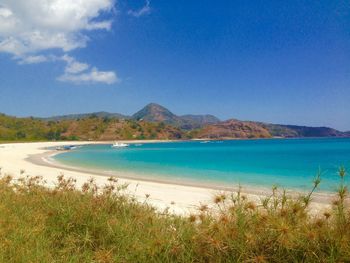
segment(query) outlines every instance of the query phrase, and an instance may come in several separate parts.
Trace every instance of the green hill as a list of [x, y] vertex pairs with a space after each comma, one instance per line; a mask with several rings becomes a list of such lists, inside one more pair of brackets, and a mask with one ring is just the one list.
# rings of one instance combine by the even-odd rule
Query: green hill
[[25, 141], [56, 140], [112, 140], [135, 139], [178, 139], [183, 138], [184, 134], [180, 129], [163, 123], [155, 123], [104, 117], [103, 118], [92, 115], [89, 117], [81, 119], [53, 121], [48, 121], [32, 118], [19, 118], [3, 115], [0, 115], [0, 141]]

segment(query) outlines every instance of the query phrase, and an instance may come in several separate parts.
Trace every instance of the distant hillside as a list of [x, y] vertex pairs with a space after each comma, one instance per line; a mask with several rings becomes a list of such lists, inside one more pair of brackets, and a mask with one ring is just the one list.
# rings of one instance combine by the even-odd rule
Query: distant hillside
[[182, 121], [181, 128], [184, 129], [188, 130], [201, 128], [202, 127], [208, 124], [215, 124], [220, 122], [220, 119], [212, 115], [207, 115], [184, 115], [180, 116], [180, 117]]
[[275, 124], [257, 123], [266, 129], [270, 132], [272, 136], [279, 137], [334, 137], [343, 137], [347, 136], [347, 134], [331, 128], [325, 127], [312, 127], [292, 125], [279, 125]]
[[122, 114], [116, 113], [112, 113], [101, 111], [103, 112], [98, 112], [79, 114], [73, 114], [56, 116], [45, 118], [41, 118], [39, 119], [50, 121], [70, 120], [74, 120], [86, 118], [95, 116], [101, 118], [113, 118], [124, 119], [128, 119], [131, 117]]
[[313, 127], [290, 125], [281, 125], [261, 123], [257, 122], [233, 120], [226, 121], [211, 125], [207, 125], [203, 128], [196, 131], [192, 133], [194, 137], [201, 138], [262, 138], [279, 137], [283, 138], [310, 137], [350, 137], [350, 133], [346, 132], [341, 132], [337, 130], [331, 128], [325, 127]]
[[131, 116], [132, 117], [118, 113], [100, 112], [80, 114], [72, 114], [66, 115], [56, 116], [45, 118], [39, 118], [46, 121], [78, 120], [91, 117], [108, 118], [126, 119], [141, 120], [158, 123], [163, 122], [166, 124], [175, 126], [185, 130], [189, 130], [196, 129], [200, 128], [207, 124], [214, 124], [220, 122], [218, 118], [212, 115], [188, 115], [178, 116], [174, 114], [164, 107], [158, 104], [154, 103], [150, 103], [142, 109], [136, 113]]
[[130, 117], [119, 113], [97, 112], [93, 113], [64, 115], [47, 118], [21, 118], [11, 117], [0, 113], [0, 141], [25, 141], [48, 140], [110, 140], [133, 139], [180, 139], [203, 138], [219, 139], [242, 138], [263, 138], [280, 137], [284, 138], [305, 137], [350, 137], [350, 132], [343, 132], [327, 127], [312, 127], [292, 125], [284, 125], [247, 121], [242, 121], [233, 119], [225, 121], [221, 121], [216, 117], [212, 115], [184, 115], [180, 116], [176, 115], [161, 105], [155, 103], [151, 103]]
[[127, 120], [123, 120], [114, 118], [98, 117], [94, 114], [87, 118], [68, 120], [70, 119], [56, 121], [52, 120], [42, 120], [34, 118], [17, 118], [0, 114], [0, 141], [38, 141], [43, 140], [47, 141], [62, 140], [112, 140], [135, 139], [178, 139], [185, 138], [185, 133], [178, 128], [162, 123], [154, 123], [141, 121]]
[[178, 116], [174, 114], [170, 111], [164, 107], [158, 104], [154, 103], [150, 103], [143, 108], [132, 116], [132, 119], [137, 120], [142, 120], [152, 122], [162, 122], [178, 127], [182, 129], [187, 130], [195, 129], [203, 127], [204, 125], [218, 123], [220, 120], [216, 117], [212, 115], [188, 115]]
[[253, 122], [246, 122], [232, 119], [227, 121], [221, 122], [216, 124], [208, 125], [203, 128], [199, 130], [195, 133], [194, 137], [199, 138], [221, 139], [236, 138], [270, 138], [271, 136], [268, 130]]

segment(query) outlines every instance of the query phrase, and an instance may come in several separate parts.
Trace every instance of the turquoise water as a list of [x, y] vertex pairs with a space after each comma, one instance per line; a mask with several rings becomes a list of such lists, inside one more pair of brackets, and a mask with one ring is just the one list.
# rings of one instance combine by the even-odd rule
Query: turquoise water
[[232, 186], [237, 184], [267, 187], [274, 185], [288, 188], [301, 189], [311, 188], [313, 179], [320, 167], [323, 172], [322, 177], [321, 190], [333, 191], [339, 181], [337, 170], [341, 164], [350, 170], [350, 138], [345, 138], [335, 139], [286, 139], [215, 141], [208, 143], [192, 142], [155, 143], [138, 146], [132, 144], [129, 148], [114, 149], [109, 145], [95, 145], [85, 146], [72, 151], [60, 154], [54, 157], [58, 161], [67, 165], [95, 169], [99, 169], [103, 171], [122, 171], [128, 173], [137, 174], [141, 177], [148, 177], [181, 182], [194, 181]]

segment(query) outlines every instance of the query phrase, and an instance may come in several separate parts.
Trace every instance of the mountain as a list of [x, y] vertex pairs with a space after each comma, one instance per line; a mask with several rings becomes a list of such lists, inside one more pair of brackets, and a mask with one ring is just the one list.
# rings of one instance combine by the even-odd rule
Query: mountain
[[40, 118], [40, 119], [48, 121], [53, 121], [70, 120], [74, 120], [92, 117], [107, 118], [130, 119], [129, 118], [131, 117], [122, 114], [116, 113], [112, 113], [101, 111], [102, 112], [98, 112], [79, 114], [70, 114], [66, 115], [54, 116], [46, 118]]
[[284, 138], [307, 137], [350, 137], [350, 132], [343, 132], [327, 127], [314, 127], [291, 125], [272, 124], [268, 123], [248, 121], [243, 121], [232, 119], [225, 121], [221, 121], [216, 117], [212, 115], [186, 115], [178, 116], [166, 108], [156, 103], [150, 103], [130, 117], [119, 113], [97, 112], [93, 113], [64, 115], [47, 118], [18, 118], [0, 114], [0, 140], [58, 140], [71, 139], [90, 140], [88, 139], [101, 140], [138, 139], [179, 139], [204, 138], [219, 139], [242, 138], [264, 138], [279, 137]]
[[286, 138], [303, 137], [343, 137], [350, 136], [350, 134], [346, 133], [327, 127], [314, 127], [291, 125], [272, 124], [259, 122], [234, 120], [221, 121], [216, 117], [212, 115], [184, 115], [180, 116], [176, 115], [161, 105], [154, 103], [150, 103], [132, 116], [132, 119], [137, 120], [141, 120], [149, 122], [160, 122], [180, 128], [186, 131], [189, 131], [199, 129], [198, 133], [192, 133], [201, 138], [257, 138], [280, 137]]
[[268, 124], [259, 122], [246, 121], [232, 120], [222, 122], [211, 125], [207, 125], [192, 135], [197, 138], [214, 138], [218, 139], [237, 138], [268, 138], [272, 137], [291, 138], [302, 137], [300, 138], [317, 137], [350, 137], [350, 133], [346, 132], [342, 132], [328, 127], [314, 127], [291, 125]]
[[180, 116], [181, 119], [190, 121], [194, 121], [196, 122], [206, 124], [204, 123], [210, 124], [214, 124], [220, 122], [220, 119], [212, 115], [206, 114], [208, 115], [195, 115], [187, 114], [189, 115], [184, 115]]
[[143, 108], [139, 111], [132, 115], [132, 119], [137, 120], [141, 120], [151, 122], [163, 122], [167, 124], [170, 124], [175, 125], [180, 123], [181, 122], [180, 118], [161, 105], [154, 103], [150, 103]]
[[210, 124], [214, 124], [220, 122], [218, 118], [212, 115], [188, 115], [178, 116], [174, 114], [164, 107], [158, 104], [154, 103], [150, 103], [142, 109], [131, 116], [132, 117], [118, 113], [100, 112], [87, 113], [83, 114], [72, 114], [66, 115], [56, 116], [45, 118], [38, 118], [45, 121], [75, 120], [93, 117], [106, 118], [128, 119], [132, 119], [137, 121], [142, 120], [148, 122], [153, 122], [158, 123], [162, 122], [166, 124], [174, 126], [185, 130], [189, 130], [201, 128], [205, 125]]
[[154, 103], [150, 103], [142, 109], [133, 115], [132, 114], [132, 119], [137, 120], [142, 120], [150, 122], [163, 122], [166, 124], [172, 125], [180, 128], [186, 130], [198, 129], [208, 124], [212, 124], [220, 122], [218, 118], [212, 115], [188, 115], [178, 116], [173, 113], [164, 107], [158, 104]]
[[197, 129], [202, 127], [208, 124], [215, 124], [220, 122], [220, 119], [212, 115], [207, 115], [184, 115], [180, 116], [181, 119], [183, 123], [182, 122], [181, 128], [186, 130]]
[[242, 121], [232, 119], [222, 122], [216, 124], [208, 125], [198, 131], [193, 135], [197, 138], [222, 139], [239, 138], [270, 138], [271, 136], [268, 130], [262, 127], [258, 123]]
[[257, 123], [260, 125], [264, 128], [268, 130], [272, 136], [277, 137], [282, 137], [286, 138], [291, 137], [344, 137], [349, 136], [345, 133], [328, 127], [310, 127], [306, 126], [288, 125], [271, 124], [261, 123]]

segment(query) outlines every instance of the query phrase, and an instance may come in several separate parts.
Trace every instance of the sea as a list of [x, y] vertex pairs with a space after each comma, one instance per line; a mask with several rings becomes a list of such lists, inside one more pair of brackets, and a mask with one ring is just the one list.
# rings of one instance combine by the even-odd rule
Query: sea
[[[262, 139], [211, 141], [192, 141], [145, 143], [140, 142], [131, 144], [125, 148], [112, 148], [111, 144], [93, 145], [84, 146], [54, 156], [55, 161], [67, 166], [102, 172], [110, 175], [121, 174], [147, 180], [154, 180], [184, 184], [193, 184], [231, 187], [246, 186], [270, 188], [276, 186], [282, 188], [300, 190], [307, 190], [312, 188], [314, 178], [319, 174], [321, 175], [320, 191], [331, 192], [336, 191], [340, 178], [338, 172], [340, 167], [344, 167], [350, 173], [350, 138], [320, 138], [296, 139]], [[344, 183], [350, 182], [348, 173]]]

